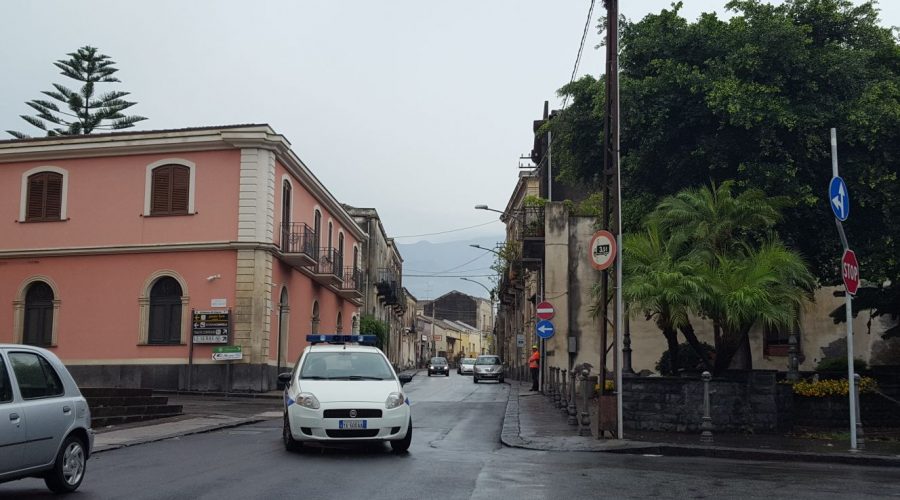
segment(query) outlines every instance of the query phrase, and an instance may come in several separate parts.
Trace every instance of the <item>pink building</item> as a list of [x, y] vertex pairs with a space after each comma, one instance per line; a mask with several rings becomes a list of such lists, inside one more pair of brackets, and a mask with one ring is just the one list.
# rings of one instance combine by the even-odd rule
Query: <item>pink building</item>
[[276, 373], [292, 366], [306, 344], [305, 335], [314, 332], [355, 332], [361, 300], [359, 247], [366, 235], [290, 147], [290, 143], [265, 124], [0, 141], [0, 342], [24, 343], [48, 347], [64, 361], [81, 385], [207, 390], [268, 390], [275, 387]]

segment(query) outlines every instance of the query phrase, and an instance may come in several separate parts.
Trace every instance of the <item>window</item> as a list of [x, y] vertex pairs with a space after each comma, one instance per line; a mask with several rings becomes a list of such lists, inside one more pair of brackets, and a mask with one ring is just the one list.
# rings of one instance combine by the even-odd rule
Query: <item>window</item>
[[59, 221], [62, 213], [63, 177], [60, 173], [44, 171], [30, 175], [27, 179], [27, 195], [25, 221], [30, 222]]
[[23, 399], [34, 399], [64, 395], [64, 389], [61, 381], [57, 373], [46, 359], [34, 353], [24, 352], [10, 352], [9, 357], [11, 366], [15, 375]]
[[292, 190], [291, 185], [286, 179], [283, 183], [282, 202], [282, 224], [289, 224], [291, 220], [291, 194]]
[[341, 334], [339, 333], [343, 333], [343, 328], [342, 313], [339, 311], [337, 315], [336, 328], [336, 333]]
[[315, 210], [314, 215], [314, 221], [315, 243], [314, 247], [317, 257], [321, 243], [321, 228], [322, 216], [320, 210]]
[[344, 254], [344, 234], [340, 231], [338, 239], [338, 254], [337, 258], [339, 260], [337, 264], [339, 268], [343, 268], [344, 262], [343, 256]]
[[181, 340], [182, 292], [181, 286], [173, 277], [161, 277], [151, 288], [150, 296], [148, 344], [179, 344]]
[[191, 182], [191, 170], [188, 166], [173, 164], [168, 164], [157, 167], [152, 170], [150, 204], [150, 215], [187, 215], [189, 211], [189, 202]]
[[313, 304], [311, 324], [311, 334], [317, 334], [318, 332], [320, 320], [319, 311], [319, 305], [316, 300]]
[[[764, 326], [764, 354], [767, 356], [787, 356], [789, 349], [790, 329], [782, 327]], [[797, 336], [798, 346], [799, 353], [799, 343], [800, 337], [798, 328]]]
[[2, 357], [0, 357], [0, 403], [4, 403], [12, 401], [12, 391], [11, 382], [4, 362]]
[[52, 346], [52, 339], [54, 308], [54, 295], [52, 289], [46, 282], [36, 281], [28, 287], [25, 297], [25, 311], [24, 320], [23, 343], [38, 346]]
[[330, 251], [333, 247], [332, 241], [333, 227], [333, 223], [329, 221], [328, 226], [328, 230], [327, 247]]

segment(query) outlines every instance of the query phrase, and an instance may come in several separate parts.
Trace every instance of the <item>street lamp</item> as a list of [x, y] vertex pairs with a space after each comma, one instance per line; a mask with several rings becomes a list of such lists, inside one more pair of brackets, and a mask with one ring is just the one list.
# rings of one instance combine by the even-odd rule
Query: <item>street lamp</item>
[[[477, 244], [469, 244], [470, 247], [479, 249], [491, 252], [499, 256], [502, 255], [497, 250], [486, 248], [481, 246]], [[466, 278], [461, 278], [464, 279]], [[470, 281], [472, 280], [467, 280]]]
[[[491, 315], [491, 331], [493, 335], [494, 319], [494, 291], [491, 290], [486, 286], [478, 281], [463, 277], [459, 279], [470, 282], [475, 283], [482, 287], [487, 291], [489, 295]], [[493, 342], [492, 349], [495, 355], [497, 353], [496, 336], [494, 333], [493, 338]], [[469, 245], [479, 248], [482, 248], [475, 245]], [[488, 249], [483, 248], [481, 249], [492, 251]]]

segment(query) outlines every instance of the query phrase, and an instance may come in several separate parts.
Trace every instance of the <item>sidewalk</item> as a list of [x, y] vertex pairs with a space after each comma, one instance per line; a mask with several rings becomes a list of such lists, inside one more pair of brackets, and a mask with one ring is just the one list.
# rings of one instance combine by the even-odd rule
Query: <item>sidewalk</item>
[[589, 435], [578, 436], [578, 425], [567, 425], [567, 415], [553, 405], [548, 397], [528, 390], [531, 384], [510, 380], [509, 398], [501, 438], [506, 446], [547, 451], [574, 451], [669, 455], [674, 456], [700, 456], [749, 460], [823, 462], [900, 467], [900, 441], [881, 441], [869, 439], [865, 443], [865, 450], [853, 453], [849, 452], [849, 444], [845, 441], [776, 435], [754, 435], [714, 433], [714, 443], [700, 443], [698, 434], [626, 431], [625, 439], [595, 439]]

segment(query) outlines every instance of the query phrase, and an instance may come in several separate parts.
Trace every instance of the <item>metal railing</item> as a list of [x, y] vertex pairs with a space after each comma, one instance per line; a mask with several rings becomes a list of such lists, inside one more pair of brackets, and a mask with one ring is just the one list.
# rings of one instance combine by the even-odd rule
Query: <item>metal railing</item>
[[344, 271], [343, 264], [343, 256], [337, 249], [324, 247], [319, 249], [318, 255], [319, 255], [316, 268], [316, 274], [326, 274], [333, 275], [339, 278], [343, 278]]
[[362, 292], [362, 273], [358, 268], [350, 267], [345, 267], [343, 274], [343, 281], [341, 287], [342, 290], [354, 290], [358, 292]]
[[515, 220], [518, 227], [518, 233], [519, 239], [528, 238], [542, 238], [545, 236], [544, 207], [525, 207], [515, 211]]
[[298, 222], [282, 223], [281, 230], [280, 250], [284, 253], [298, 253], [305, 254], [316, 259], [318, 255], [317, 243], [318, 239], [316, 234], [311, 227], [304, 223]]

